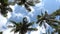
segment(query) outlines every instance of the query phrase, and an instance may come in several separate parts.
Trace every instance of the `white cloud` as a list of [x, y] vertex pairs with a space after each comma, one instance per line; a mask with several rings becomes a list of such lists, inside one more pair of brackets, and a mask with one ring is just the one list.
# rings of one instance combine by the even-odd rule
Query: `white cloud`
[[[14, 30], [13, 32], [10, 31], [14, 28], [8, 28], [7, 30], [3, 31], [3, 34], [14, 34]], [[19, 32], [15, 33], [18, 34], [19, 34]], [[28, 34], [28, 33], [29, 32], [25, 33]], [[33, 33], [32, 32], [32, 34], [33, 34]]]
[[3, 30], [3, 34], [14, 34], [14, 32], [9, 32], [13, 29], [11, 28], [8, 29], [4, 31]]
[[6, 23], [7, 21], [7, 19], [0, 14], [0, 26]]
[[4, 28], [7, 22], [7, 19], [0, 14], [0, 31], [3, 31], [4, 30], [3, 26]]
[[19, 17], [23, 17], [23, 14], [20, 13], [16, 14], [18, 13], [13, 14], [18, 17], [21, 16]]

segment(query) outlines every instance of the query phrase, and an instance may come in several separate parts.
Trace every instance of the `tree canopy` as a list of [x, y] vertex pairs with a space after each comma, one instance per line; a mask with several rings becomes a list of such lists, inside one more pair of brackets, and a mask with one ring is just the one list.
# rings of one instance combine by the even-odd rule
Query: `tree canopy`
[[[42, 12], [43, 12], [42, 10], [40, 14], [42, 15], [37, 15], [37, 16], [36, 20], [37, 18], [36, 24], [39, 24], [40, 27], [44, 22], [44, 26], [46, 29], [47, 25], [46, 27], [45, 22], [51, 26], [53, 28], [55, 28], [54, 32], [58, 32], [60, 34], [60, 20], [56, 20], [56, 16], [60, 16], [60, 9], [59, 9], [55, 11], [51, 14], [48, 14], [46, 10], [43, 14]], [[36, 6], [34, 5], [41, 2], [38, 0], [15, 0], [12, 2], [11, 2], [8, 0], [0, 0], [0, 10], [1, 16], [2, 14], [5, 18], [6, 17], [8, 12], [12, 12], [11, 6], [10, 8], [9, 5], [13, 5], [17, 4], [21, 6], [24, 5], [24, 6], [26, 9], [26, 11], [27, 9], [29, 13], [31, 10], [30, 6]], [[8, 20], [13, 24], [15, 25], [13, 26], [9, 26], [7, 27], [12, 27], [13, 29], [11, 30], [15, 32], [14, 33], [20, 32], [18, 33], [20, 34], [24, 34], [28, 31], [35, 31], [39, 29], [35, 28], [32, 28], [34, 27], [28, 28], [34, 24], [34, 22], [32, 22], [28, 23], [28, 21], [26, 17], [24, 17], [22, 21], [23, 22], [20, 22], [18, 23], [12, 20]], [[53, 32], [53, 34], [54, 34], [54, 33]]]

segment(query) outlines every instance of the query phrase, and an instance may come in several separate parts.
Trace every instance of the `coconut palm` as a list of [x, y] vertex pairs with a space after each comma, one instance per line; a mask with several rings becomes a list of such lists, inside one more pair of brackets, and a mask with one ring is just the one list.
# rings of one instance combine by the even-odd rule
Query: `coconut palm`
[[[55, 28], [58, 33], [59, 34], [60, 34], [60, 20], [58, 20], [58, 24], [54, 24], [57, 26]], [[56, 16], [60, 16], [60, 9], [57, 10], [50, 15], [54, 16], [52, 15]]]
[[[45, 10], [45, 14], [44, 15], [41, 11], [41, 15], [38, 15], [37, 18], [37, 20], [38, 18], [37, 23], [39, 23], [41, 27], [42, 23], [46, 22], [47, 23], [51, 26], [56, 29], [57, 32], [59, 30], [60, 32], [59, 28], [60, 30], [60, 25], [59, 27], [60, 23], [60, 20], [57, 20], [55, 19], [57, 15], [60, 15], [60, 10], [59, 12], [60, 9], [58, 10], [55, 12], [54, 12], [51, 14], [49, 15]], [[46, 27], [44, 23], [45, 29]]]
[[6, 10], [12, 11], [12, 10], [9, 6], [8, 8], [9, 5], [17, 3], [19, 5], [24, 5], [27, 10], [30, 11], [31, 11], [30, 5], [31, 6], [33, 6], [41, 1], [37, 0], [15, 0], [15, 2], [7, 2], [10, 0], [0, 0], [0, 12], [5, 18], [7, 15], [8, 11]]
[[9, 7], [8, 0], [0, 0], [0, 12], [5, 18], [7, 15], [8, 11], [7, 10], [11, 11], [13, 10]]
[[[28, 23], [27, 19], [25, 18], [27, 17], [23, 18], [23, 22], [15, 23], [17, 22], [9, 20], [15, 25], [12, 27], [16, 27], [11, 30], [15, 32], [14, 33], [20, 32], [18, 33], [20, 34], [24, 34], [28, 31], [36, 31], [38, 29], [34, 28], [29, 28], [29, 26], [32, 26], [34, 22], [30, 23]], [[9, 27], [11, 27], [10, 25]]]

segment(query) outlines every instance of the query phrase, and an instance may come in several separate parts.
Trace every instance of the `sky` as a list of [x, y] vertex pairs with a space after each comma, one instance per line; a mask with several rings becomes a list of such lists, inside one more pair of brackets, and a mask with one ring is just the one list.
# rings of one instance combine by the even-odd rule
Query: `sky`
[[[41, 0], [42, 1], [34, 6], [33, 6], [33, 8], [30, 6], [32, 10], [31, 12], [29, 12], [25, 9], [25, 7], [22, 6], [20, 6], [16, 4], [14, 6], [10, 6], [13, 9], [13, 12], [11, 13], [10, 12], [8, 13], [8, 17], [6, 18], [2, 16], [0, 13], [0, 31], [4, 31], [4, 33], [3, 34], [7, 34], [7, 32], [11, 34], [9, 31], [9, 29], [8, 30], [6, 26], [7, 26], [7, 24], [10, 24], [8, 22], [9, 19], [16, 21], [16, 22], [19, 22], [22, 21], [22, 19], [23, 17], [27, 17], [28, 19], [29, 23], [31, 20], [32, 22], [35, 21], [36, 22], [36, 16], [39, 15], [42, 9], [42, 12], [44, 13], [44, 11], [47, 11], [50, 14], [56, 10], [60, 8], [60, 0]], [[42, 27], [40, 27], [34, 24], [35, 26], [34, 27], [37, 27], [39, 30], [38, 31], [31, 32], [31, 34], [35, 33], [35, 32], [39, 34], [45, 33], [46, 31], [43, 25], [42, 25]], [[48, 24], [47, 29], [49, 29], [50, 26]], [[43, 32], [41, 30], [43, 30]], [[42, 32], [42, 33], [39, 32]], [[17, 18], [15, 19], [15, 18]], [[43, 29], [42, 28], [43, 28]], [[4, 30], [5, 30], [5, 31]], [[45, 31], [45, 32], [44, 31]]]

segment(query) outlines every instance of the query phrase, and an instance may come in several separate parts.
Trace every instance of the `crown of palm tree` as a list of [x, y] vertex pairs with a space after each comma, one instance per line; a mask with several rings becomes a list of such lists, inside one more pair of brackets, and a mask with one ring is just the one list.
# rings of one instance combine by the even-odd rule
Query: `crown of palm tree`
[[[30, 25], [31, 27], [34, 23], [35, 22], [29, 23], [28, 23], [26, 18], [27, 17], [23, 18], [23, 22], [16, 23], [16, 22], [9, 20], [15, 25], [12, 27], [16, 27], [11, 30], [15, 32], [15, 33], [19, 32], [19, 34], [22, 33], [20, 34], [24, 34], [28, 31], [34, 31], [38, 29], [34, 28], [29, 28]], [[11, 27], [13, 26], [9, 26], [7, 27]]]
[[[9, 1], [7, 0], [0, 0], [0, 7], [1, 11], [0, 11], [3, 16], [6, 17], [8, 12], [9, 11], [11, 11], [13, 10], [9, 7], [7, 6], [9, 6], [7, 2]], [[7, 10], [8, 10], [8, 11], [7, 11]]]
[[[60, 9], [57, 10], [51, 14], [49, 15], [45, 10], [45, 14], [44, 15], [41, 11], [41, 15], [38, 15], [37, 18], [38, 19], [37, 24], [38, 22], [41, 27], [42, 23], [44, 23], [44, 21], [54, 28], [57, 30], [55, 31], [60, 31], [60, 20], [56, 20], [56, 18], [55, 20], [56, 16], [60, 15]], [[46, 28], [45, 24], [44, 25]]]
[[6, 10], [12, 11], [12, 10], [9, 6], [7, 9], [7, 5], [8, 7], [9, 5], [17, 3], [19, 5], [24, 5], [27, 10], [30, 11], [31, 11], [31, 8], [28, 6], [34, 6], [35, 4], [41, 2], [38, 0], [15, 0], [15, 2], [11, 3], [8, 2], [8, 0], [0, 0], [0, 5], [1, 13], [5, 18], [7, 15], [8, 11]]
[[[44, 21], [45, 19], [47, 23], [48, 22], [56, 22], [60, 23], [59, 19], [58, 21], [56, 20], [55, 19], [57, 14], [56, 12], [58, 12], [58, 11], [54, 12], [55, 15], [55, 12], [56, 14], [55, 17], [53, 14], [49, 15], [45, 10], [45, 14], [44, 15], [41, 11], [41, 15], [38, 15], [37, 18], [38, 19], [37, 23], [39, 23], [40, 21], [40, 23]], [[60, 14], [58, 14], [58, 15], [59, 15]]]

